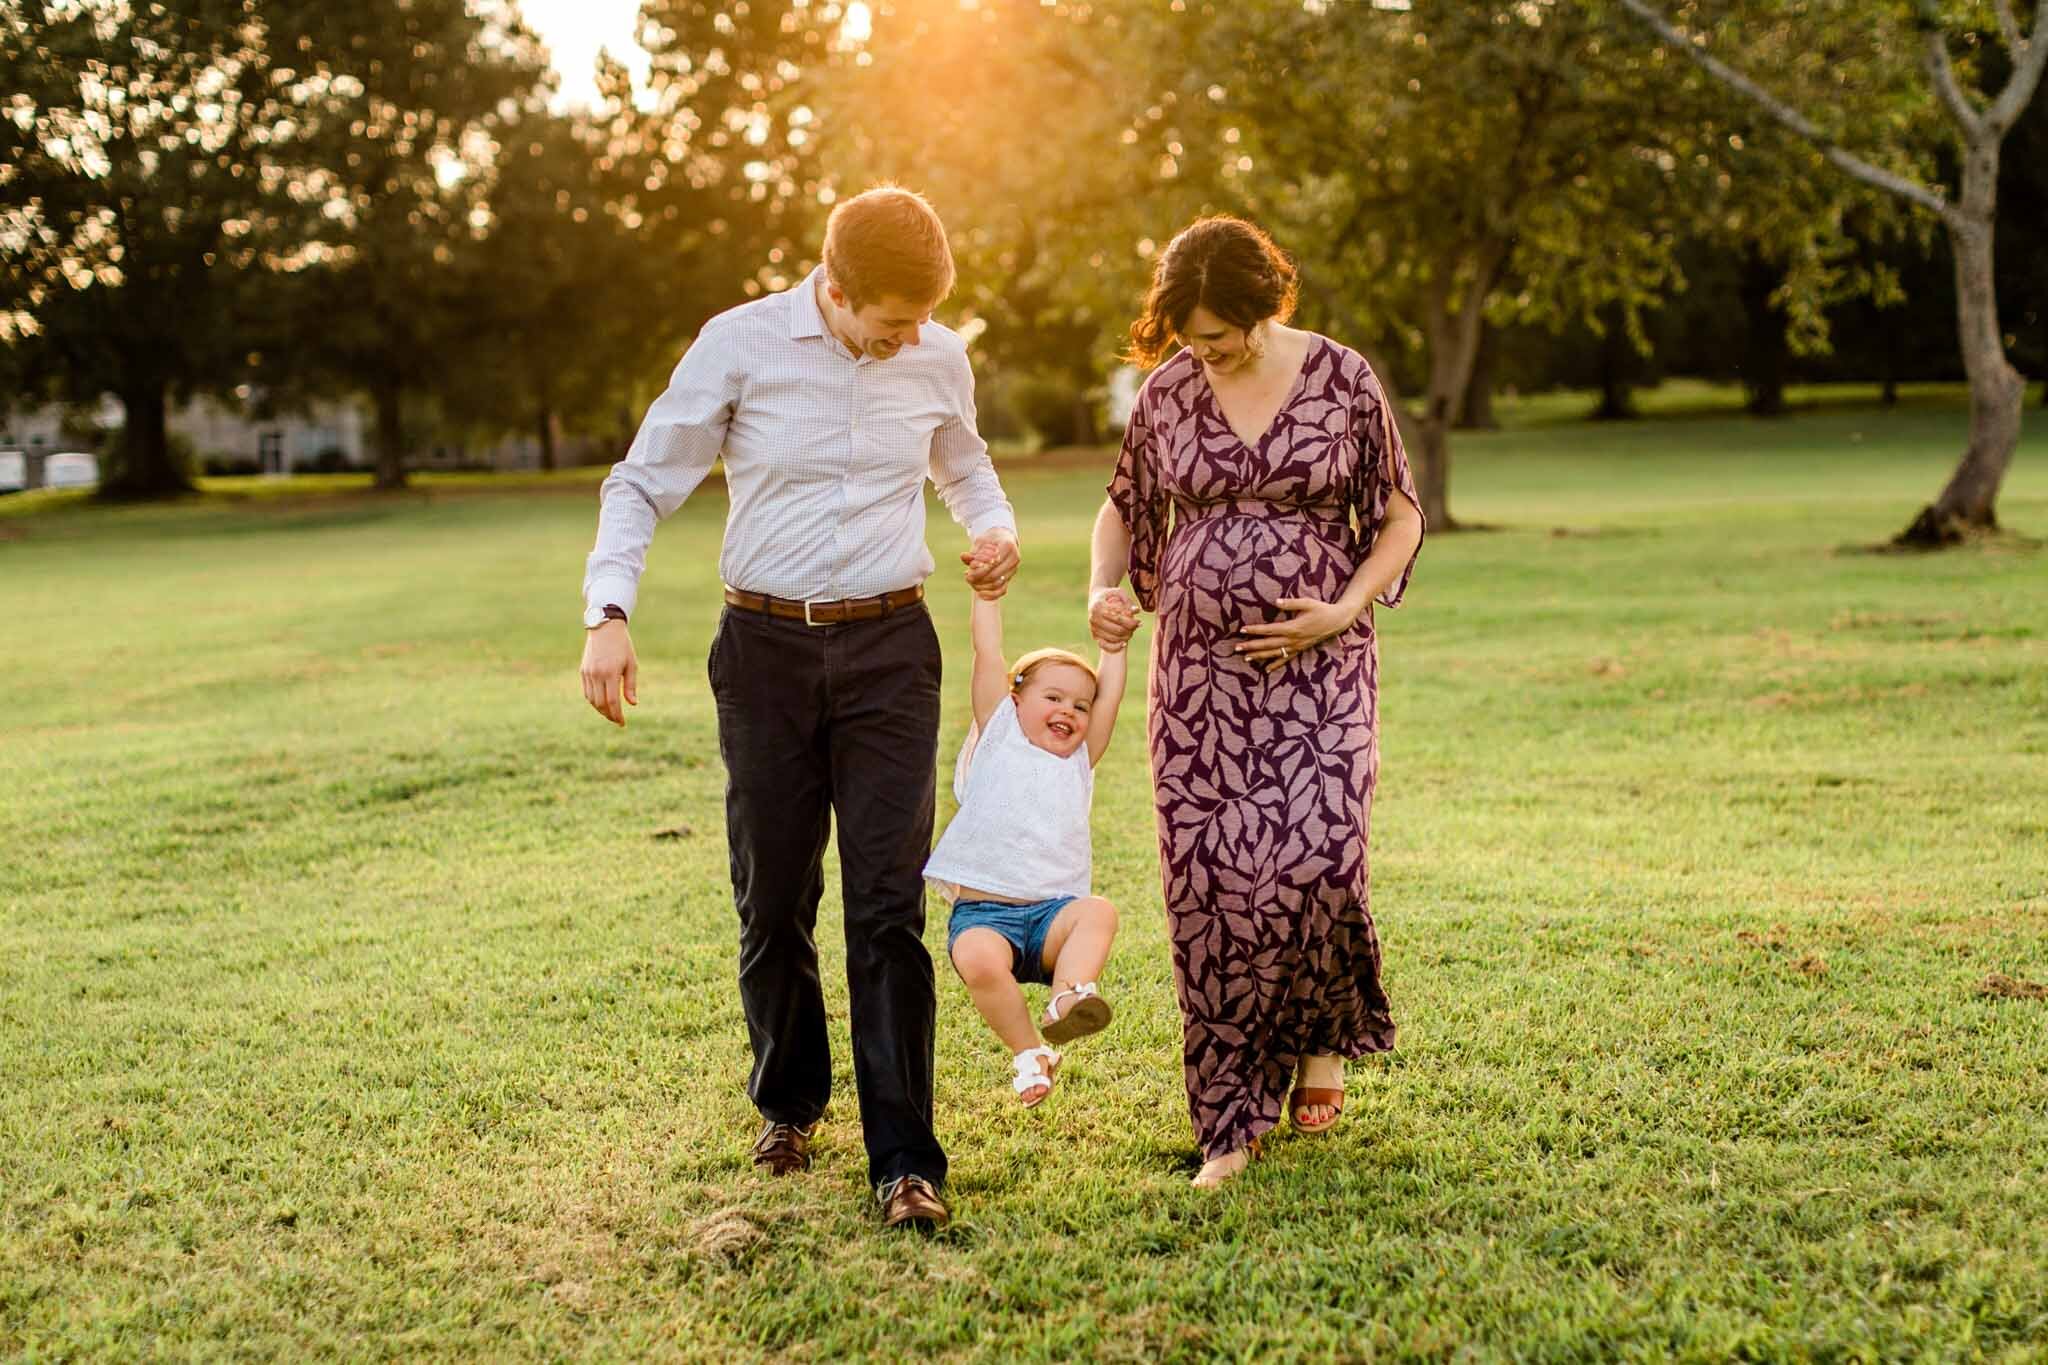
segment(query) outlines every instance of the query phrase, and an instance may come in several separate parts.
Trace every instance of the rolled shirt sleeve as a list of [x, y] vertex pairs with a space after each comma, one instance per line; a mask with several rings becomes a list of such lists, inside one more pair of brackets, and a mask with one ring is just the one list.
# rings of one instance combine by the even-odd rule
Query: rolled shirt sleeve
[[995, 527], [1017, 532], [1014, 510], [1001, 487], [984, 439], [978, 433], [972, 369], [964, 350], [956, 358], [949, 394], [954, 411], [931, 435], [930, 477], [940, 498], [954, 520], [963, 527], [971, 541]]
[[657, 523], [678, 509], [708, 474], [723, 448], [738, 394], [738, 376], [730, 353], [707, 328], [681, 357], [664, 392], [652, 403], [625, 458], [615, 465], [601, 487], [599, 525], [595, 546], [588, 558], [583, 588], [586, 608], [615, 604], [632, 616], [647, 553]]

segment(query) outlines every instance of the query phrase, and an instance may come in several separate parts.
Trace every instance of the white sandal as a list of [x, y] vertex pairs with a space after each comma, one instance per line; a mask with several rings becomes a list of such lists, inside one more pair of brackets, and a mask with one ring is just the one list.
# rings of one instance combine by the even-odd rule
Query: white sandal
[[[1111, 1020], [1112, 1012], [1108, 1002], [1098, 994], [1097, 983], [1090, 981], [1056, 992], [1048, 1002], [1041, 1028], [1041, 1034], [1048, 1042], [1063, 1043], [1101, 1031]], [[1063, 1013], [1055, 1011], [1059, 1002], [1066, 997], [1075, 997]]]
[[1051, 1093], [1057, 1070], [1063, 1058], [1058, 1052], [1042, 1046], [1016, 1053], [1013, 1058], [1013, 1086], [1024, 1107], [1033, 1107], [1042, 1101]]

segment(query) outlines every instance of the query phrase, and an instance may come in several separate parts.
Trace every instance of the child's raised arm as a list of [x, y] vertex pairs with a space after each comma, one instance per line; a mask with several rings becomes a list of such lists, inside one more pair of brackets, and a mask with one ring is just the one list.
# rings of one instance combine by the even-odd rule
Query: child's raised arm
[[971, 677], [971, 701], [976, 726], [984, 730], [994, 711], [1011, 689], [1003, 647], [1002, 616], [999, 600], [986, 599], [977, 595], [973, 600], [970, 611], [970, 625], [973, 654]]
[[1099, 763], [1111, 737], [1126, 684], [1129, 651], [1127, 647], [1100, 653], [1097, 666], [1097, 691], [1090, 711], [1086, 739], [1091, 767]]

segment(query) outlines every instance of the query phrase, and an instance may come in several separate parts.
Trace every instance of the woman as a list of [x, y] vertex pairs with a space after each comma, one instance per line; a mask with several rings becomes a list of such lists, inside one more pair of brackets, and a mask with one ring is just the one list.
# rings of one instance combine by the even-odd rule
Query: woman
[[1105, 649], [1122, 646], [1138, 621], [1120, 585], [1127, 573], [1140, 606], [1158, 612], [1149, 727], [1164, 889], [1185, 1032], [1185, 1080], [1204, 1163], [1193, 1183], [1214, 1186], [1240, 1172], [1285, 1105], [1299, 1131], [1326, 1131], [1342, 1112], [1344, 1059], [1392, 1048], [1395, 1030], [1379, 979], [1380, 953], [1368, 906], [1367, 826], [1377, 767], [1377, 661], [1370, 602], [1398, 605], [1424, 532], [1415, 488], [1387, 399], [1364, 358], [1327, 338], [1287, 326], [1297, 291], [1294, 268], [1263, 231], [1237, 218], [1212, 216], [1187, 227], [1162, 252], [1143, 314], [1131, 327], [1133, 361], [1153, 366], [1176, 337], [1183, 346], [1143, 384], [1094, 534], [1089, 626]]

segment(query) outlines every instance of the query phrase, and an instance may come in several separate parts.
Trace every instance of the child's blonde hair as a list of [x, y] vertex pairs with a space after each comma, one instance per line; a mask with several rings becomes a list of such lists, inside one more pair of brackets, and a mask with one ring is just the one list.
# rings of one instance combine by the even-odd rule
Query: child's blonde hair
[[1093, 684], [1099, 688], [1100, 684], [1096, 669], [1079, 655], [1061, 648], [1047, 647], [1030, 651], [1019, 657], [1009, 670], [1010, 691], [1013, 695], [1021, 691], [1024, 685], [1037, 670], [1047, 664], [1062, 664], [1075, 667], [1087, 674]]

